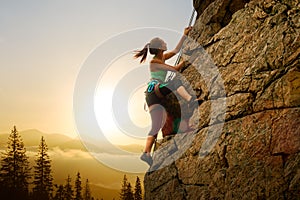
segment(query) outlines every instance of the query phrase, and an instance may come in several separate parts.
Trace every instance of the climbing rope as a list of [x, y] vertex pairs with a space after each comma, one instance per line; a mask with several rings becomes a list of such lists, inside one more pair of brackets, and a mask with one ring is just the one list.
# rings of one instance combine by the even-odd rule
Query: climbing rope
[[[193, 11], [189, 21], [188, 27], [192, 26], [192, 22], [193, 23], [196, 11], [194, 8]], [[177, 59], [174, 65], [174, 66], [178, 65], [182, 56], [182, 48], [181, 48], [178, 55]], [[166, 81], [170, 81], [171, 80], [176, 76], [175, 72], [170, 72], [170, 73], [166, 79]]]
[[[189, 23], [188, 27], [192, 26], [192, 25], [196, 11], [194, 8], [189, 22]], [[182, 55], [182, 47], [181, 49], [178, 56], [176, 61], [175, 64], [176, 65], [178, 65]]]

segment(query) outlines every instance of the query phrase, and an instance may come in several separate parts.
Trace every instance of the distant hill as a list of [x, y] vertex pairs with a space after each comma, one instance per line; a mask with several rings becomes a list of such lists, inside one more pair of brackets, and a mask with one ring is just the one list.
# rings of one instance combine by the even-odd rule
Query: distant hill
[[64, 150], [70, 149], [74, 149], [78, 150], [87, 151], [87, 150], [80, 140], [72, 140], [65, 142], [57, 146], [61, 149]]
[[[34, 129], [28, 129], [30, 130], [21, 131], [19, 132], [23, 140], [25, 147], [32, 150], [33, 148], [38, 146], [40, 142], [42, 136], [43, 136], [49, 149], [56, 147], [60, 148], [62, 150], [74, 149], [79, 150], [86, 151], [85, 147], [80, 140], [76, 139], [73, 139], [63, 134], [53, 133], [44, 133], [38, 130]], [[9, 135], [8, 133], [3, 133], [5, 134], [0, 134], [0, 148], [6, 148]], [[94, 149], [99, 149], [99, 147], [94, 147]]]
[[[72, 141], [73, 139], [69, 137], [62, 134], [50, 134], [44, 133], [38, 130], [34, 129], [30, 129], [30, 130], [21, 131], [19, 132], [23, 140], [25, 146], [27, 147], [31, 147], [38, 146], [40, 142], [42, 136], [45, 138], [48, 148], [57, 147], [65, 143]], [[5, 134], [0, 134], [0, 148], [6, 147], [8, 140], [9, 134], [7, 133], [3, 133]]]
[[105, 200], [119, 199], [119, 194], [120, 190], [117, 190], [109, 189], [101, 187], [91, 184], [90, 187], [92, 192], [92, 196], [94, 196], [100, 199], [103, 198]]
[[34, 129], [30, 130], [28, 130], [20, 132], [21, 135], [24, 141], [24, 144], [27, 146], [35, 146], [39, 145], [42, 135], [45, 139], [49, 148], [60, 146], [62, 144], [72, 141], [73, 139], [69, 137], [62, 134], [56, 134], [58, 133], [51, 134], [47, 134]]
[[[28, 130], [18, 132], [20, 133], [24, 143], [25, 147], [28, 149], [34, 150], [39, 144], [42, 136], [44, 137], [47, 145], [49, 149], [56, 147], [60, 148], [62, 150], [68, 150], [72, 149], [84, 151], [88, 151], [85, 145], [78, 139], [73, 139], [63, 134], [53, 133], [44, 133], [38, 130], [34, 129], [30, 129]], [[128, 145], [119, 145], [118, 147], [123, 150], [135, 153], [138, 153], [142, 151], [143, 147], [143, 146], [135, 144], [132, 144]], [[4, 134], [0, 134], [0, 149], [6, 148], [9, 134], [7, 133], [2, 133]], [[91, 147], [99, 152], [108, 152], [108, 151], [113, 154], [114, 150], [105, 149], [104, 150], [100, 143], [99, 146], [91, 145], [93, 144], [88, 144], [89, 147]]]

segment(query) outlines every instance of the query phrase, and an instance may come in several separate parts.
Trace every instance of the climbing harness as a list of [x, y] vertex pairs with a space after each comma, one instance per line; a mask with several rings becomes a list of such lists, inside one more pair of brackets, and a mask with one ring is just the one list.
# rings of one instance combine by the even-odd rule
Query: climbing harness
[[157, 97], [162, 98], [164, 98], [164, 95], [160, 92], [159, 88], [164, 86], [167, 84], [162, 84], [158, 81], [157, 80], [153, 80], [149, 82], [148, 85], [147, 92], [150, 93], [154, 91]]
[[154, 90], [156, 85], [160, 83], [156, 80], [152, 80], [152, 81], [148, 83], [148, 84], [147, 92], [150, 93], [154, 91], [152, 90]]
[[155, 93], [157, 97], [162, 98], [164, 98], [164, 95], [160, 92], [159, 87], [160, 89], [160, 83], [159, 83], [155, 85], [154, 90]]
[[[157, 97], [160, 98], [164, 98], [164, 95], [161, 93], [160, 88], [161, 88], [168, 85], [167, 83], [162, 83], [159, 81], [155, 79], [151, 80], [148, 84], [147, 91], [146, 89], [145, 93], [150, 93], [154, 92]], [[148, 112], [147, 105], [146, 101], [145, 103], [144, 101], [144, 109], [147, 113]]]

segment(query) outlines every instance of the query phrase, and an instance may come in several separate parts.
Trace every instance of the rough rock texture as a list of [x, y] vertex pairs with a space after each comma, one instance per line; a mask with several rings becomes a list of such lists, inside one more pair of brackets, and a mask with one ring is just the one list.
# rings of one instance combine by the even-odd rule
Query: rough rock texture
[[[145, 199], [168, 199], [173, 200], [192, 199], [300, 199], [300, 36], [300, 5], [299, 0], [253, 0], [249, 2], [234, 0], [194, 0], [194, 5], [198, 13], [197, 21], [190, 35], [199, 45], [192, 42], [186, 42], [184, 58], [191, 63], [182, 73], [199, 97], [204, 100], [191, 120], [197, 126], [197, 130], [189, 136], [182, 134], [178, 140], [164, 140], [157, 148], [157, 153], [170, 143], [177, 142], [178, 149], [186, 149], [181, 155], [172, 162], [157, 170], [147, 173], [144, 180], [145, 190]], [[205, 81], [205, 73], [199, 73], [199, 69], [205, 69], [207, 63], [203, 61], [203, 50], [199, 46], [203, 46], [205, 50], [211, 57], [218, 70], [217, 74], [210, 74], [211, 81]], [[154, 164], [163, 166], [171, 155], [167, 153], [158, 153], [154, 160]], [[213, 148], [206, 148], [204, 142], [209, 137]], [[219, 134], [214, 135], [214, 130], [221, 130]], [[214, 112], [225, 113], [220, 116]], [[226, 107], [219, 106], [225, 103]]]

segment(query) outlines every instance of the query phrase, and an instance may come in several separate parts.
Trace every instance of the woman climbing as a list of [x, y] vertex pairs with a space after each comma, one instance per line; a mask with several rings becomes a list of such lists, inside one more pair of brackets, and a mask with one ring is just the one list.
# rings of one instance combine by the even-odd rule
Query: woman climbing
[[150, 153], [154, 142], [160, 129], [162, 128], [164, 108], [161, 106], [162, 98], [173, 91], [177, 91], [180, 96], [188, 102], [189, 109], [193, 109], [198, 106], [198, 102], [196, 98], [191, 96], [186, 90], [179, 79], [174, 79], [170, 81], [164, 82], [168, 71], [179, 71], [184, 65], [184, 60], [175, 66], [170, 66], [164, 62], [177, 54], [180, 50], [186, 38], [192, 27], [188, 27], [184, 29], [184, 34], [177, 45], [175, 49], [169, 52], [165, 52], [167, 49], [167, 45], [163, 40], [159, 38], [155, 38], [150, 41], [142, 50], [136, 52], [134, 57], [137, 58], [142, 57], [140, 62], [143, 63], [146, 59], [148, 51], [154, 56], [150, 62], [150, 66], [151, 80], [146, 91], [146, 102], [148, 106], [152, 122], [152, 126], [147, 138], [145, 148], [143, 153], [140, 159], [146, 162], [151, 166], [153, 161]]

